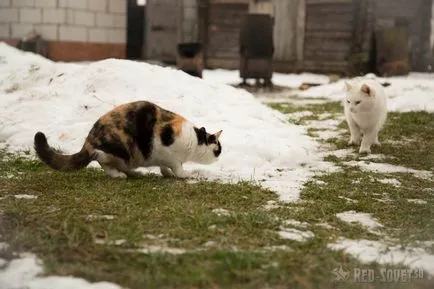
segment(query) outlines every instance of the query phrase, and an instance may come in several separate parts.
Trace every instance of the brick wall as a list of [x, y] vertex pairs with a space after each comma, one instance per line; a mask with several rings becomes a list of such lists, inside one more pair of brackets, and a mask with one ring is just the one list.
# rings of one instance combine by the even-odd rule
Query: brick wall
[[[33, 30], [42, 35], [46, 40], [50, 41], [50, 58], [58, 60], [90, 60], [111, 57], [123, 58], [125, 53], [126, 33], [126, 0], [0, 0], [0, 38], [10, 43], [20, 39]], [[56, 49], [66, 49], [67, 53], [59, 53]], [[78, 46], [82, 51], [76, 51]]]

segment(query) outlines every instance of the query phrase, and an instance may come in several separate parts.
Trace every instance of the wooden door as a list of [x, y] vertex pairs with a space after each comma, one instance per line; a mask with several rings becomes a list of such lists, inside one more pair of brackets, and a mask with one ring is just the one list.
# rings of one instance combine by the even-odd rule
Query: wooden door
[[148, 0], [147, 3], [146, 15], [147, 21], [147, 31], [146, 36], [147, 56], [148, 58], [162, 61], [167, 61], [171, 62], [176, 60], [176, 47], [178, 43], [181, 29], [181, 21], [180, 21], [182, 1], [176, 0]]

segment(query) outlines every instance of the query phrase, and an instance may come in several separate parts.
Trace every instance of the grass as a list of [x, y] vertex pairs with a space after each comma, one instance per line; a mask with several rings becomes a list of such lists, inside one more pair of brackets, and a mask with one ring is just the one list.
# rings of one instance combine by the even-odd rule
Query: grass
[[[434, 239], [434, 207], [433, 180], [422, 180], [408, 174], [381, 174], [361, 171], [357, 168], [346, 166], [345, 161], [360, 158], [352, 155], [342, 158], [330, 156], [325, 159], [334, 163], [342, 169], [334, 173], [317, 176], [305, 184], [300, 201], [295, 203], [279, 203], [274, 193], [248, 183], [226, 184], [211, 182], [188, 183], [151, 174], [136, 180], [111, 180], [98, 170], [88, 169], [71, 174], [55, 172], [38, 162], [1, 151], [0, 156], [0, 208], [1, 215], [0, 240], [10, 244], [10, 249], [0, 253], [0, 258], [13, 259], [16, 252], [31, 251], [43, 260], [47, 274], [72, 275], [92, 281], [111, 281], [131, 289], [140, 288], [391, 288], [390, 284], [380, 283], [332, 282], [332, 270], [341, 266], [348, 270], [355, 268], [379, 269], [384, 266], [375, 263], [363, 264], [346, 253], [331, 250], [326, 246], [339, 238], [381, 240], [386, 236], [391, 243], [405, 246]], [[380, 139], [388, 140], [373, 152], [387, 155], [382, 161], [418, 169], [433, 170], [433, 114], [421, 113], [392, 113]], [[309, 110], [313, 114], [299, 122], [307, 125], [312, 120], [338, 117], [342, 115], [340, 104], [335, 103], [309, 104], [303, 106], [275, 104], [270, 106], [286, 113]], [[352, 210], [369, 213], [384, 226], [373, 232], [357, 224], [349, 224], [336, 217], [337, 213]], [[284, 228], [296, 228], [303, 231], [311, 231], [315, 237], [302, 242], [280, 238], [278, 232]], [[392, 283], [393, 288], [433, 288], [434, 281], [425, 278], [407, 283]], [[334, 149], [346, 148], [347, 133], [323, 142]], [[397, 186], [380, 182], [383, 178], [394, 178], [402, 184]], [[285, 224], [285, 220], [296, 220], [308, 223], [303, 227]], [[17, 194], [36, 195], [37, 199], [16, 199]], [[173, 253], [143, 252], [157, 248], [173, 251]], [[271, 200], [279, 205], [270, 209], [263, 207]], [[89, 220], [89, 215], [110, 215], [109, 219], [103, 217]], [[407, 199], [423, 199], [427, 204], [412, 203]], [[428, 251], [434, 252], [433, 246], [424, 245]], [[215, 209], [226, 209], [220, 216]], [[404, 268], [396, 263], [389, 268]], [[327, 228], [317, 225], [324, 223], [332, 227]], [[342, 123], [339, 128], [346, 129], [346, 124]]]

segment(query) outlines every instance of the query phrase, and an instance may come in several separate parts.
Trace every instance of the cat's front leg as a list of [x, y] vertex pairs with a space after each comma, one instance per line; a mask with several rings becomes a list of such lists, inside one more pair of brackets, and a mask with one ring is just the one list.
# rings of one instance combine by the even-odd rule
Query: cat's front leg
[[363, 137], [359, 151], [360, 154], [364, 153], [369, 154], [371, 151], [371, 146], [377, 142], [375, 141], [378, 141], [377, 137], [378, 133], [376, 130], [371, 130], [373, 131], [367, 131], [363, 136]]
[[359, 127], [354, 121], [350, 115], [347, 115], [347, 122], [349, 127], [350, 133], [350, 139], [348, 143], [348, 145], [359, 145], [362, 137], [361, 134], [360, 128]]
[[190, 174], [186, 171], [183, 168], [181, 163], [176, 163], [171, 166], [171, 168], [174, 174], [177, 178], [181, 178], [184, 179], [190, 177]]

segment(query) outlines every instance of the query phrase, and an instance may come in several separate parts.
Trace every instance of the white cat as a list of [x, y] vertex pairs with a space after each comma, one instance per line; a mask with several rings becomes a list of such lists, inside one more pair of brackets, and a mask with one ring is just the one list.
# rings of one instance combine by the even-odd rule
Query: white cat
[[346, 82], [346, 88], [347, 94], [344, 105], [344, 111], [351, 135], [348, 145], [360, 145], [359, 153], [371, 153], [371, 145], [380, 145], [378, 138], [378, 134], [385, 122], [387, 117], [387, 98], [383, 86], [375, 80], [369, 79], [365, 79], [352, 84]]

